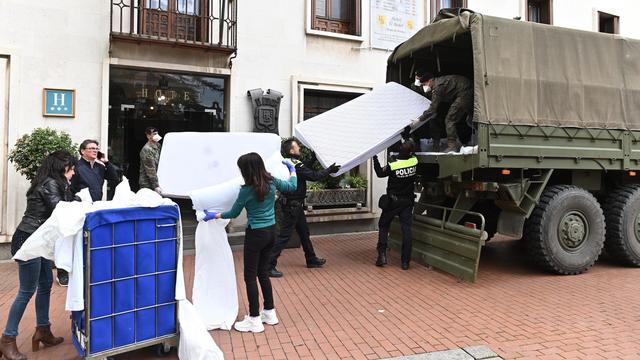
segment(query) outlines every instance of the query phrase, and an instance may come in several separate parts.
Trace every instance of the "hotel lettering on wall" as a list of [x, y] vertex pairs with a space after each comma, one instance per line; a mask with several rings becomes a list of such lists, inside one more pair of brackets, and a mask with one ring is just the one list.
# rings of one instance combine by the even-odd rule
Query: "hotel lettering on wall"
[[280, 102], [283, 96], [280, 92], [270, 89], [269, 88], [265, 94], [261, 88], [248, 90], [247, 94], [251, 99], [253, 109], [254, 125], [254, 132], [265, 132], [278, 134], [278, 122]]
[[52, 117], [75, 117], [75, 108], [76, 104], [75, 91], [74, 89], [66, 89], [44, 88], [43, 91], [43, 97], [42, 101], [43, 107], [42, 112], [43, 116]]

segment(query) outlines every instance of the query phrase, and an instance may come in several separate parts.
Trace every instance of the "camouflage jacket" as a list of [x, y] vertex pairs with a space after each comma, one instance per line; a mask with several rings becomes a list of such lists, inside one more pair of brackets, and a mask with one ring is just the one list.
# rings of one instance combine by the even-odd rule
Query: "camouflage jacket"
[[438, 113], [438, 108], [441, 103], [451, 103], [460, 97], [466, 99], [464, 100], [473, 102], [473, 85], [469, 79], [460, 75], [446, 75], [434, 78], [434, 82], [432, 92], [431, 105], [420, 117], [421, 121], [429, 120]]
[[148, 188], [154, 190], [159, 186], [157, 172], [161, 149], [160, 143], [153, 145], [147, 142], [141, 150], [140, 153], [140, 163], [139, 184], [140, 188]]

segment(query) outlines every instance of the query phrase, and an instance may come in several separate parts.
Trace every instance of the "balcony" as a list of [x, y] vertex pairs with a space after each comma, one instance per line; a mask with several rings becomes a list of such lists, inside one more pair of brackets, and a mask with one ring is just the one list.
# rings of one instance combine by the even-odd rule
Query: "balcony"
[[111, 40], [142, 42], [150, 42], [173, 46], [193, 47], [230, 53], [234, 53], [237, 48], [237, 0], [111, 0], [110, 16], [111, 20]]

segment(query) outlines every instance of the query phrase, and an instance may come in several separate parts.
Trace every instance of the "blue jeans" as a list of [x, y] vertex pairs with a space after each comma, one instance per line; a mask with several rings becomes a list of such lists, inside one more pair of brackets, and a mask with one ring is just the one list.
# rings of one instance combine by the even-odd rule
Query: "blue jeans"
[[[5, 329], [3, 335], [15, 337], [18, 335], [18, 327], [27, 305], [34, 293], [37, 291], [35, 303], [36, 312], [37, 326], [43, 326], [50, 325], [49, 318], [49, 309], [51, 288], [53, 281], [52, 268], [53, 264], [52, 261], [40, 257], [26, 261], [17, 261], [19, 266], [19, 290], [10, 310]], [[16, 236], [24, 236], [28, 237], [30, 234], [19, 231], [15, 232], [13, 241], [16, 241]]]

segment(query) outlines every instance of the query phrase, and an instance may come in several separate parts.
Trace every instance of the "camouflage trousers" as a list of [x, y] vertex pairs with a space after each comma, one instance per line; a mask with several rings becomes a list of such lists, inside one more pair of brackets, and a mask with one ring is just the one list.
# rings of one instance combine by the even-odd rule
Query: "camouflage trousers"
[[473, 96], [471, 95], [467, 96], [463, 95], [458, 97], [453, 101], [445, 118], [444, 123], [446, 129], [447, 139], [458, 139], [457, 133], [456, 124], [472, 111], [473, 107]]

